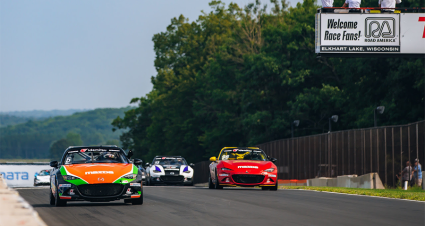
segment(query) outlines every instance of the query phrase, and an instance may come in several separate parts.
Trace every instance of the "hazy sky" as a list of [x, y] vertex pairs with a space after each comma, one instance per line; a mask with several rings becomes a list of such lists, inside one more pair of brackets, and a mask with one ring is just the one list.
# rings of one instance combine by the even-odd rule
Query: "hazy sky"
[[[196, 20], [203, 10], [209, 12], [210, 8], [207, 0], [161, 0], [153, 1], [137, 0], [133, 1], [99, 0], [60, 1], [56, 0], [15, 0], [11, 1], [0, 1], [0, 111], [46, 110], [59, 109], [86, 109], [127, 106], [131, 98], [143, 96], [153, 88], [149, 80], [156, 72], [153, 65], [155, 56], [152, 39], [153, 35], [165, 30], [171, 19], [182, 14], [192, 20]], [[242, 6], [254, 0], [223, 0], [227, 3], [235, 2]], [[292, 5], [295, 6], [297, 0], [292, 0]], [[263, 1], [268, 4], [271, 8], [269, 1]]]

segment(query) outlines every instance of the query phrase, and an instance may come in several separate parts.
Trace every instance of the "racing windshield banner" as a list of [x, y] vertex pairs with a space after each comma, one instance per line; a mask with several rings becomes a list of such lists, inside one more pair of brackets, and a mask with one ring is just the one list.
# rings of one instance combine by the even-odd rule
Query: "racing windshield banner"
[[396, 52], [400, 52], [400, 18], [399, 14], [321, 14], [320, 25], [321, 29], [320, 36], [320, 52], [343, 52], [354, 53], [377, 52], [381, 53]]
[[374, 14], [366, 13], [362, 14], [344, 13], [318, 13], [316, 16], [315, 49], [318, 54], [323, 53], [360, 54], [358, 53], [375, 54], [425, 54], [425, 13], [386, 13]]

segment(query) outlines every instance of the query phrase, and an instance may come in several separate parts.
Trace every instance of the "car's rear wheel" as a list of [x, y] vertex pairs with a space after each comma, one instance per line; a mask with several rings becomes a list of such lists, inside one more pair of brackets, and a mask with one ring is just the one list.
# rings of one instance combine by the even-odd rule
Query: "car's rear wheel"
[[209, 189], [214, 189], [214, 185], [211, 178], [211, 174], [209, 174]]
[[60, 199], [58, 189], [58, 185], [56, 182], [55, 197], [55, 206], [66, 206], [67, 202], [63, 200]]
[[52, 190], [50, 186], [49, 198], [50, 196], [49, 200], [50, 198], [50, 205], [55, 205], [55, 198], [52, 192]]
[[134, 199], [132, 200], [132, 204], [135, 205], [142, 205], [143, 203], [143, 190], [142, 188], [140, 198]]
[[217, 173], [215, 177], [215, 181], [214, 185], [215, 189], [224, 189], [222, 188], [224, 187], [219, 185], [219, 180], [217, 175]]

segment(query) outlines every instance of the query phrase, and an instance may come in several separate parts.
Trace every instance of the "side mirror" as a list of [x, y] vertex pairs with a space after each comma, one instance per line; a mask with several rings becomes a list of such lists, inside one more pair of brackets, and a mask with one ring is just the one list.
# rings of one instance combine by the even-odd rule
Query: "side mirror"
[[58, 161], [51, 161], [50, 164], [51, 167], [56, 168], [57, 168], [58, 164]]
[[145, 167], [149, 167], [150, 165], [151, 164], [147, 163], [146, 162]]
[[127, 155], [127, 158], [131, 158], [133, 155], [132, 149], [131, 151], [130, 149]]
[[211, 157], [210, 160], [211, 162], [215, 162], [216, 161], [216, 157]]
[[196, 165], [192, 163], [189, 164], [190, 167], [194, 167]]
[[144, 162], [140, 159], [134, 159], [134, 160], [133, 164], [136, 165], [142, 165], [143, 163]]
[[269, 160], [273, 162], [273, 163], [277, 161], [277, 159], [276, 158], [272, 158]]

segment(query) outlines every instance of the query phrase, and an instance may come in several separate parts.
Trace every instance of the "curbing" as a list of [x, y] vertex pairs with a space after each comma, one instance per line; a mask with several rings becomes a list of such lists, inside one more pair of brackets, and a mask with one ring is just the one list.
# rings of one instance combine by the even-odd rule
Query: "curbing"
[[0, 176], [0, 216], [1, 220], [0, 222], [0, 226], [7, 225], [40, 226], [46, 226], [46, 223], [41, 219], [36, 211], [21, 197], [17, 191], [8, 187], [4, 178]]

